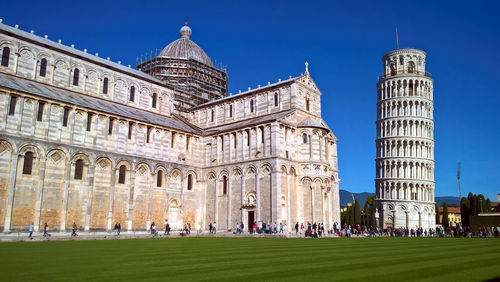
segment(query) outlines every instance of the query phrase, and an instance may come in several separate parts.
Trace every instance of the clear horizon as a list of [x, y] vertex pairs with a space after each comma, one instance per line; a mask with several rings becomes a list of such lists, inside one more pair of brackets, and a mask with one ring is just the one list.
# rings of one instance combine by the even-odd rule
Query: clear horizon
[[424, 50], [427, 54], [426, 70], [432, 73], [434, 81], [435, 155], [436, 196], [458, 196], [457, 163], [461, 162], [462, 196], [470, 192], [483, 195], [495, 202], [500, 191], [500, 147], [496, 142], [500, 137], [500, 116], [497, 109], [500, 104], [498, 86], [500, 70], [497, 65], [500, 60], [500, 20], [496, 14], [500, 7], [500, 2], [424, 1], [403, 3], [399, 1], [383, 2], [361, 1], [350, 3], [311, 2], [304, 6], [302, 2], [290, 1], [240, 3], [226, 2], [151, 2], [140, 7], [133, 1], [114, 2], [88, 1], [82, 3], [26, 1], [21, 4], [11, 1], [2, 4], [0, 15], [4, 24], [11, 26], [18, 24], [20, 29], [37, 34], [67, 45], [75, 44], [75, 48], [106, 58], [135, 66], [136, 58], [162, 48], [179, 37], [178, 31], [187, 17], [193, 33], [191, 39], [201, 47], [214, 62], [228, 66], [229, 92], [234, 93], [289, 77], [298, 75], [304, 71], [304, 62], [308, 60], [310, 74], [322, 92], [322, 116], [339, 140], [338, 145], [340, 188], [353, 192], [374, 192], [375, 159], [376, 83], [383, 70], [381, 58], [387, 52], [396, 48], [395, 28], [398, 28], [400, 48], [412, 47]]

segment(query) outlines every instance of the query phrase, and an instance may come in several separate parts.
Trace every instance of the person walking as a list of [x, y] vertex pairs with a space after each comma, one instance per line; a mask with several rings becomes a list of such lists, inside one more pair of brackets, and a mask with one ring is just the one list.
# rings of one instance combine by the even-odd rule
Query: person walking
[[121, 230], [121, 223], [118, 223], [118, 236], [120, 236]]
[[74, 237], [78, 236], [76, 232], [77, 228], [77, 226], [75, 222], [74, 221], [72, 228], [72, 232], [71, 236]]
[[212, 229], [213, 227], [213, 234], [216, 234], [216, 225], [217, 225], [215, 221], [214, 221], [213, 225]]
[[115, 237], [119, 235], [118, 232], [118, 223], [115, 223], [114, 229]]
[[297, 236], [299, 229], [299, 225], [297, 221], [295, 227], [296, 234]]
[[243, 234], [244, 232], [244, 225], [242, 221], [240, 228], [240, 234]]
[[32, 222], [29, 227], [29, 236], [30, 240], [34, 239], [32, 237], [34, 225], [34, 223]]
[[167, 219], [165, 227], [165, 235], [169, 235], [170, 231], [170, 227]]
[[48, 224], [46, 223], [44, 224], [43, 237], [51, 236], [50, 235], [48, 232]]
[[152, 224], [150, 226], [151, 234], [153, 237], [154, 239], [156, 236], [156, 227], [154, 222], [152, 222]]
[[211, 221], [209, 224], [209, 231], [211, 235], [213, 232], [213, 227]]

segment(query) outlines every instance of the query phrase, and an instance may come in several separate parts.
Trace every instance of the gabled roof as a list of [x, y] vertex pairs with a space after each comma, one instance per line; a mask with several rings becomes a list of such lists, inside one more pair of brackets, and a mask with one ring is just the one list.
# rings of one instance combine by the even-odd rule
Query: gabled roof
[[69, 104], [118, 116], [132, 119], [181, 131], [189, 133], [202, 135], [202, 131], [190, 126], [186, 122], [174, 117], [166, 116], [135, 108], [99, 98], [85, 95], [56, 87], [2, 73], [0, 76], [0, 86], [17, 91]]

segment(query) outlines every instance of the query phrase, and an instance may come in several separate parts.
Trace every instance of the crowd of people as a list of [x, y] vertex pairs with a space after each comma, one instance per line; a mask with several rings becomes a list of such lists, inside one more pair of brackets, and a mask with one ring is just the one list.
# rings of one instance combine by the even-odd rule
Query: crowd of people
[[[255, 222], [245, 231], [245, 226], [243, 222], [237, 223], [234, 230], [228, 229], [234, 234], [259, 234], [282, 235], [292, 235], [315, 238], [323, 237], [326, 235], [340, 237], [349, 237], [353, 236], [360, 237], [479, 237], [484, 238], [493, 237], [500, 238], [500, 227], [482, 227], [477, 230], [472, 230], [468, 227], [461, 226], [445, 228], [438, 226], [434, 229], [425, 229], [421, 227], [409, 228], [388, 228], [384, 229], [376, 227], [370, 227], [358, 225], [352, 226], [345, 223], [342, 227], [339, 223], [334, 223], [331, 229], [325, 229], [324, 223], [315, 223], [307, 222], [306, 224], [297, 222], [290, 231], [286, 223], [261, 222]], [[180, 236], [188, 236], [191, 232], [191, 224], [187, 222], [179, 232]], [[159, 233], [156, 229], [156, 224], [152, 222], [149, 229], [153, 238], [159, 237]], [[217, 224], [215, 221], [208, 224], [210, 234], [217, 234]], [[114, 235], [119, 238], [121, 231], [121, 225], [118, 221], [114, 226]], [[51, 236], [48, 231], [49, 229], [47, 222], [43, 226], [43, 237], [47, 237]], [[167, 219], [165, 223], [164, 235], [170, 235], [171, 229]], [[71, 236], [76, 238], [78, 228], [75, 222], [73, 223]], [[33, 239], [34, 224], [32, 222], [29, 227], [29, 238]]]

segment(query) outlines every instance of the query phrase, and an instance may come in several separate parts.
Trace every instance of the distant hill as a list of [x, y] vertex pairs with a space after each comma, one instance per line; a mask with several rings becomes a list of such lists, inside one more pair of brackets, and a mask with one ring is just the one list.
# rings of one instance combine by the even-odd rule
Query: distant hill
[[[362, 207], [366, 201], [366, 200], [370, 195], [374, 195], [374, 193], [365, 192], [359, 193], [354, 193], [346, 190], [340, 189], [339, 193], [340, 195], [340, 204], [341, 206], [345, 206], [349, 203], [353, 202], [352, 197], [353, 194], [355, 199], [356, 198], [357, 198], [361, 205]], [[440, 205], [443, 205], [444, 202], [455, 205], [459, 206], [460, 202], [460, 201], [459, 197], [449, 196], [442, 196], [438, 197], [435, 197], [435, 201]]]
[[451, 204], [459, 206], [460, 205], [460, 201], [459, 197], [451, 196], [441, 196], [439, 197], [435, 197], [435, 201], [441, 206], [445, 201], [447, 204]]
[[366, 201], [366, 200], [370, 195], [374, 195], [374, 193], [365, 192], [359, 193], [355, 193], [345, 190], [340, 189], [339, 191], [340, 197], [340, 204], [341, 206], [345, 206], [349, 203], [353, 202], [352, 197], [353, 194], [355, 199], [356, 198], [357, 198], [362, 207]]

